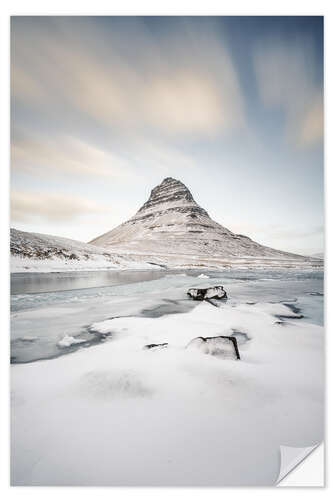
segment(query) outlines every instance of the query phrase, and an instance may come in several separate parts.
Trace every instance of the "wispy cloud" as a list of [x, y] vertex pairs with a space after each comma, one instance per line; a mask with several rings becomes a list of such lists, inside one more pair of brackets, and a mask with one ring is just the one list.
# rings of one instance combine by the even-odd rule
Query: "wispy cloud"
[[300, 125], [299, 136], [299, 140], [302, 145], [311, 145], [317, 143], [323, 139], [324, 129], [324, 116], [323, 101], [322, 97], [318, 92], [318, 94], [303, 116], [303, 119]]
[[194, 158], [175, 147], [156, 140], [152, 141], [143, 137], [131, 138], [130, 144], [127, 144], [125, 154], [119, 154], [91, 143], [81, 138], [62, 134], [56, 134], [52, 136], [27, 132], [21, 132], [11, 143], [11, 165], [13, 174], [23, 172], [35, 177], [54, 177], [79, 176], [89, 180], [89, 178], [96, 180], [101, 179], [128, 181], [132, 182], [140, 176], [140, 168], [144, 166], [160, 172], [164, 175], [174, 169], [188, 170], [196, 166]]
[[[129, 21], [127, 28], [131, 28], [131, 45], [137, 53], [137, 59], [133, 60], [134, 51], [124, 49], [128, 44], [128, 31], [110, 31], [106, 34], [97, 30], [94, 22], [78, 20], [70, 23], [61, 19], [55, 24], [50, 21], [47, 39], [45, 35], [45, 23], [41, 25], [37, 20], [27, 21], [20, 31], [14, 22], [13, 33], [14, 40], [12, 52], [12, 94], [14, 99], [23, 100], [24, 104], [40, 111], [47, 111], [52, 115], [69, 108], [106, 125], [138, 129], [153, 128], [169, 134], [211, 134], [229, 131], [244, 124], [243, 101], [236, 72], [229, 54], [212, 29], [207, 27], [198, 44], [195, 27], [188, 24], [180, 25], [175, 35], [177, 43], [163, 33], [153, 39], [143, 21]], [[107, 43], [107, 53], [100, 47]], [[86, 43], [93, 38], [94, 43]]]
[[118, 155], [95, 146], [76, 137], [60, 134], [51, 138], [44, 135], [27, 133], [12, 142], [11, 153], [11, 161], [13, 171], [19, 170], [26, 171], [38, 176], [43, 175], [49, 176], [62, 174], [72, 174], [97, 177], [120, 178], [135, 177], [137, 174], [125, 159]]
[[43, 193], [24, 191], [17, 191], [13, 190], [11, 194], [11, 216], [12, 220], [17, 222], [28, 221], [35, 217], [51, 221], [66, 221], [87, 214], [105, 213], [110, 212], [111, 208], [107, 206], [88, 199], [76, 196], [52, 193]]
[[321, 82], [318, 82], [316, 70], [316, 61], [311, 40], [303, 39], [296, 39], [292, 41], [285, 41], [281, 39], [271, 39], [255, 49], [253, 58], [259, 93], [261, 99], [265, 106], [269, 108], [282, 111], [286, 117], [286, 138], [298, 146], [309, 146], [323, 139], [323, 107]]

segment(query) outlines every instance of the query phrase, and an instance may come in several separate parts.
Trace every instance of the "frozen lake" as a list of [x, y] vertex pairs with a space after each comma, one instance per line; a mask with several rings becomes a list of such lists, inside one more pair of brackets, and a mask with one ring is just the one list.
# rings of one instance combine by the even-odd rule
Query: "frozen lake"
[[80, 289], [117, 285], [157, 279], [165, 275], [165, 271], [156, 270], [140, 271], [115, 271], [85, 271], [61, 272], [39, 273], [34, 272], [28, 273], [11, 273], [11, 294], [37, 293], [46, 292]]
[[[227, 291], [229, 299], [227, 304], [235, 304], [265, 302], [279, 302], [284, 303], [300, 312], [304, 317], [300, 320], [323, 325], [323, 275], [322, 271], [276, 270], [232, 270], [221, 271], [204, 270], [172, 271], [155, 270], [143, 271], [111, 271], [59, 273], [16, 273], [11, 276], [11, 358], [13, 364], [57, 357], [79, 349], [86, 348], [108, 340], [107, 336], [94, 331], [91, 327], [93, 323], [115, 317], [158, 317], [169, 314], [186, 312], [199, 305], [186, 296], [187, 288], [194, 286], [210, 286], [221, 283]], [[59, 345], [66, 336], [82, 341], [71, 345]]]

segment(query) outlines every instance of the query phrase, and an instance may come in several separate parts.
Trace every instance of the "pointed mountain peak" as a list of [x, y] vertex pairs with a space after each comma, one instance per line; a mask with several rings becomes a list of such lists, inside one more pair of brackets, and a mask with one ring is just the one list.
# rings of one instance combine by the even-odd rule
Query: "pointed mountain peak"
[[164, 178], [162, 182], [161, 183], [161, 184], [173, 182], [171, 183], [181, 183], [180, 181], [171, 177], [167, 177], [165, 178]]
[[185, 186], [180, 180], [170, 177], [165, 177], [162, 182], [157, 186], [155, 187], [164, 186], [177, 186], [175, 185], [181, 186]]
[[192, 194], [186, 186], [182, 182], [171, 177], [167, 177], [158, 185], [152, 189], [150, 196], [147, 202], [139, 209], [139, 213], [156, 208], [163, 205], [166, 207], [166, 205], [178, 206], [191, 205], [197, 205], [193, 198]]

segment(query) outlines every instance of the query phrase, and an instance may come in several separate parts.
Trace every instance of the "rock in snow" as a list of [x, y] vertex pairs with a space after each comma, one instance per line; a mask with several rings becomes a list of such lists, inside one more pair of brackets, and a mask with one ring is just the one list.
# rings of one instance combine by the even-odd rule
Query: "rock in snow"
[[187, 292], [187, 294], [195, 300], [218, 299], [226, 299], [227, 297], [226, 291], [224, 290], [223, 286], [214, 286], [216, 287], [202, 288], [204, 289], [194, 288], [190, 288]]
[[145, 349], [149, 349], [151, 350], [167, 348], [168, 347], [168, 343], [162, 343], [158, 344], [152, 343], [153, 344], [148, 344], [144, 346]]
[[[238, 348], [237, 340], [235, 336], [217, 336], [215, 337], [197, 337], [193, 339], [187, 344], [186, 348], [193, 349], [197, 349], [206, 354], [217, 355], [226, 359], [240, 359], [240, 356]], [[153, 350], [164, 349], [168, 347], [169, 343], [164, 343], [154, 344], [148, 344], [144, 346], [144, 349]]]
[[57, 344], [58, 346], [63, 348], [66, 347], [70, 347], [71, 345], [85, 343], [86, 341], [87, 340], [72, 337], [72, 336], [65, 335]]
[[194, 349], [198, 349], [205, 354], [218, 355], [226, 359], [240, 359], [240, 356], [238, 348], [237, 341], [235, 337], [227, 336], [216, 336], [214, 337], [198, 337], [190, 341], [186, 348]]

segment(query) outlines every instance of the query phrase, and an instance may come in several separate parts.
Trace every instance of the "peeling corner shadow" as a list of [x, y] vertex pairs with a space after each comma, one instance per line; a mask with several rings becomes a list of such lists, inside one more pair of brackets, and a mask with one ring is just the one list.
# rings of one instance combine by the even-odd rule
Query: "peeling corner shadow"
[[317, 443], [316, 445], [308, 447], [292, 447], [280, 445], [280, 468], [279, 475], [277, 479], [275, 484], [277, 485], [293, 470], [311, 453], [322, 443]]

